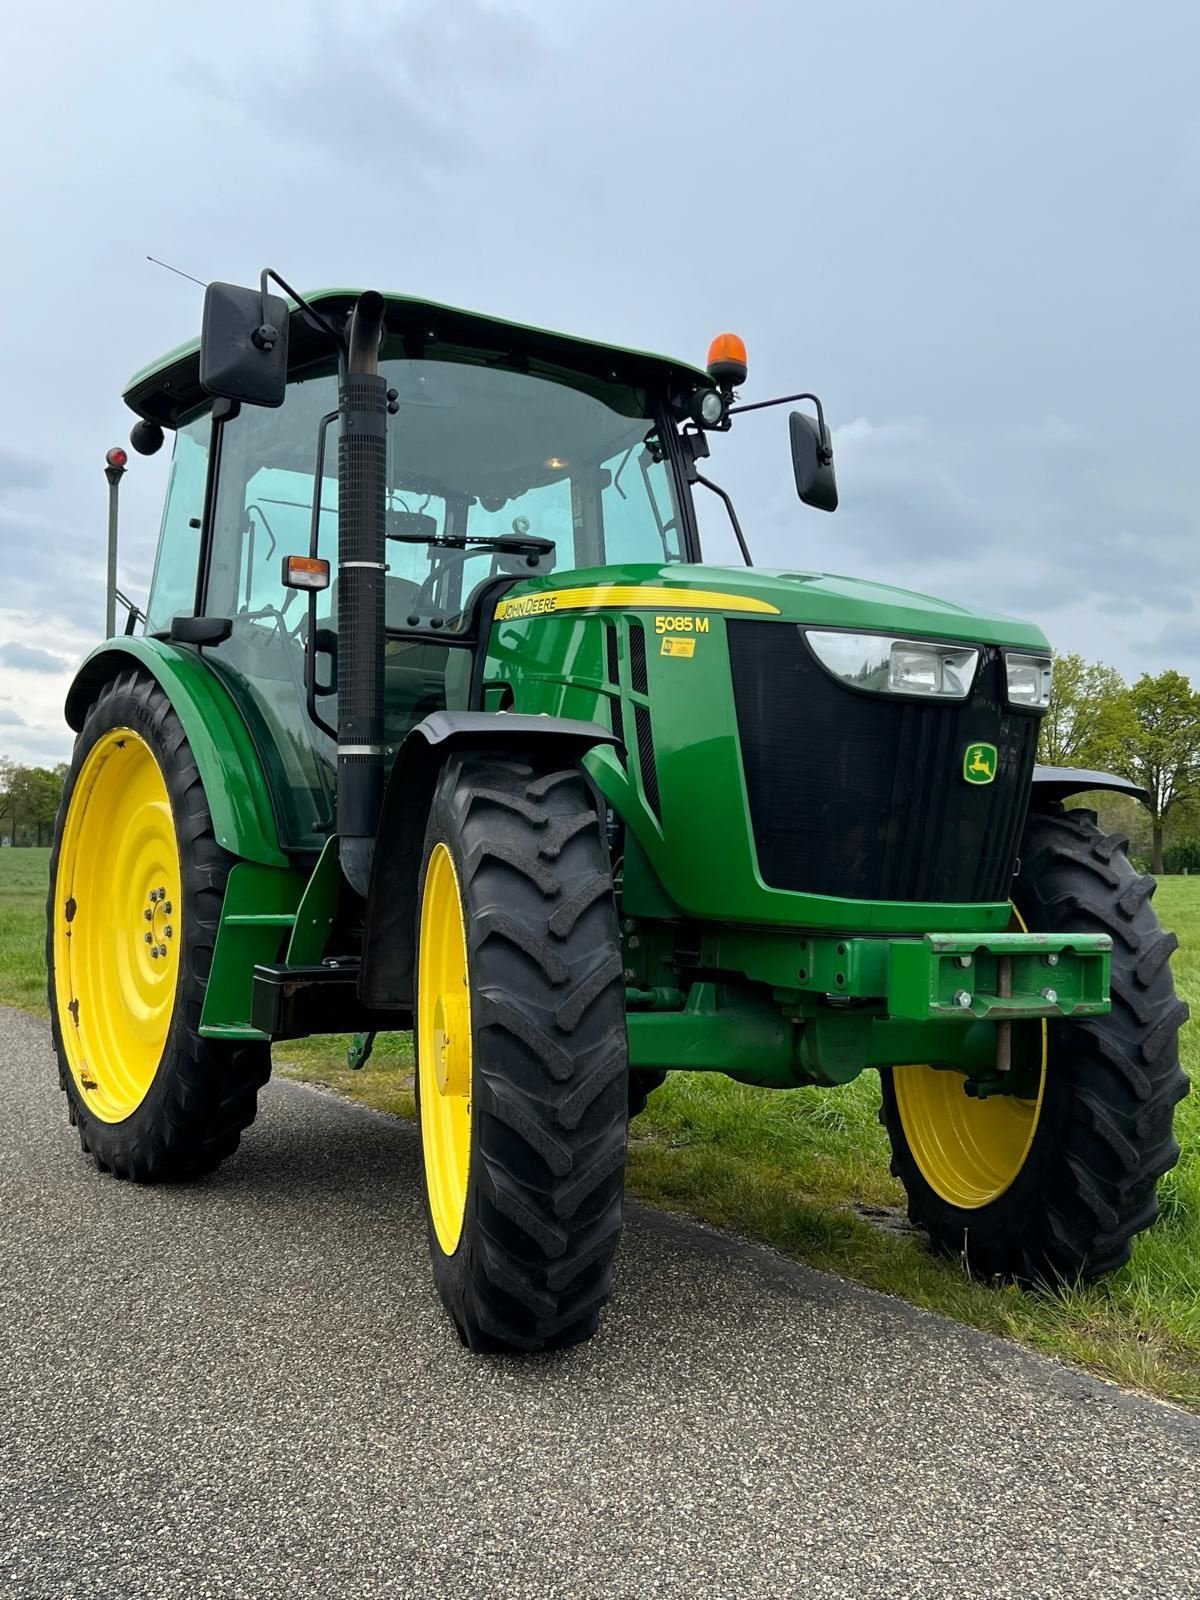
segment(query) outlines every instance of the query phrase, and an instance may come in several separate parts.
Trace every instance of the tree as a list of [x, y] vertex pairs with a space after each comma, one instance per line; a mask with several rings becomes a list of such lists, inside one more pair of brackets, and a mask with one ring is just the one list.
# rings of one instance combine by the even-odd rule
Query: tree
[[15, 843], [16, 828], [20, 819], [17, 814], [13, 792], [14, 780], [18, 767], [10, 758], [0, 756], [0, 838], [9, 838]]
[[1183, 674], [1170, 669], [1155, 676], [1144, 674], [1127, 694], [1131, 722], [1112, 761], [1113, 768], [1148, 791], [1152, 831], [1152, 871], [1157, 874], [1163, 871], [1163, 838], [1166, 821], [1200, 797], [1200, 697]]
[[36, 767], [28, 770], [27, 820], [34, 833], [33, 843], [40, 846], [52, 843], [53, 826], [62, 792], [63, 779], [56, 770]]
[[22, 842], [39, 845], [49, 843], [67, 769], [64, 764], [52, 769], [24, 766], [0, 756], [0, 837], [8, 836], [14, 846]]
[[1038, 761], [1048, 765], [1103, 769], [1113, 764], [1124, 743], [1135, 731], [1126, 685], [1117, 671], [1101, 663], [1086, 663], [1078, 653], [1055, 658], [1050, 705], [1041, 723], [1038, 747]]

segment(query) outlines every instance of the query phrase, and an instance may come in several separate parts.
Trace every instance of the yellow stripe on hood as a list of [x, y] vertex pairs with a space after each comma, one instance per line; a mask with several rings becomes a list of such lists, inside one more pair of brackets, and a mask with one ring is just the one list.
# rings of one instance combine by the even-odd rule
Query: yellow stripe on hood
[[513, 620], [552, 614], [562, 611], [611, 608], [628, 609], [668, 609], [676, 611], [707, 610], [780, 615], [778, 607], [760, 598], [682, 587], [621, 585], [599, 585], [572, 589], [550, 590], [503, 600], [496, 606], [496, 621]]

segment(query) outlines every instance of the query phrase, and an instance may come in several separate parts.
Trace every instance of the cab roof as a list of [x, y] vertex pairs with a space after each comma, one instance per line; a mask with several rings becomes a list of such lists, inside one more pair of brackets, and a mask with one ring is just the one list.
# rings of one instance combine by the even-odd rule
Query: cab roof
[[[713, 387], [707, 372], [686, 362], [509, 321], [423, 299], [384, 292], [386, 341], [396, 347], [392, 352], [452, 359], [457, 351], [489, 351], [515, 365], [528, 361], [668, 393], [673, 398], [687, 399], [699, 388]], [[171, 429], [211, 399], [199, 384], [199, 339], [193, 339], [143, 368], [129, 381], [122, 398], [140, 416]], [[290, 299], [289, 374], [331, 360], [329, 338], [313, 329]], [[307, 301], [335, 322], [350, 311], [362, 290], [329, 287], [307, 295]]]

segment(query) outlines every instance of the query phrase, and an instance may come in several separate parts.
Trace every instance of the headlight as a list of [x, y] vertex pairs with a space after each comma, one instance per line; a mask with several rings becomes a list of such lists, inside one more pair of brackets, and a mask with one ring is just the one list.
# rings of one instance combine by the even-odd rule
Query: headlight
[[1040, 710], [1049, 706], [1052, 683], [1052, 659], [1046, 656], [1006, 653], [1007, 695], [1011, 705]]
[[873, 634], [854, 634], [807, 630], [806, 639], [823, 667], [849, 684], [868, 691], [957, 700], [964, 700], [971, 691], [979, 658], [979, 649], [931, 641], [917, 641]]

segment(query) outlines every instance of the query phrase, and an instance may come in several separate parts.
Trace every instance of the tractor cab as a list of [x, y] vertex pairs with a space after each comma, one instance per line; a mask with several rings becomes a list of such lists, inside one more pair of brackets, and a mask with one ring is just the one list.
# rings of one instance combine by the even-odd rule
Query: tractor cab
[[[382, 627], [383, 744], [386, 761], [411, 729], [432, 711], [505, 704], [483, 679], [481, 650], [496, 602], [517, 580], [554, 571], [638, 564], [660, 567], [698, 557], [690, 503], [681, 491], [677, 415], [712, 379], [676, 362], [523, 328], [416, 300], [388, 298], [377, 370], [387, 396], [383, 517]], [[327, 339], [301, 321], [292, 331], [282, 404], [268, 407], [204, 395], [197, 345], [134, 380], [125, 398], [148, 424], [175, 428], [176, 441], [158, 556], [147, 606], [147, 632], [196, 638], [195, 618], [208, 619], [203, 651], [257, 734], [286, 847], [320, 847], [333, 815], [339, 668], [339, 598], [348, 573], [339, 563], [339, 410], [337, 358]], [[345, 323], [355, 297], [332, 291], [308, 302], [335, 322]]]

